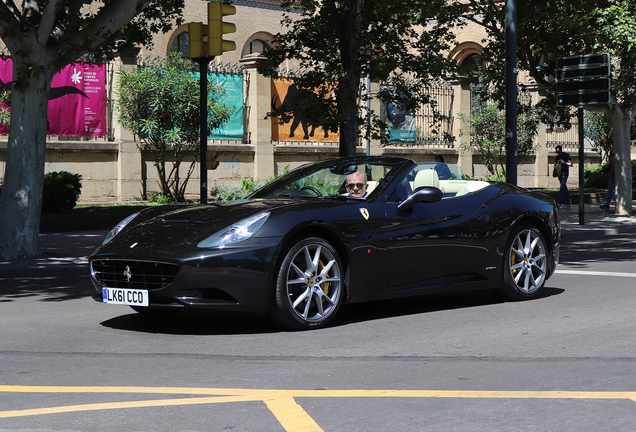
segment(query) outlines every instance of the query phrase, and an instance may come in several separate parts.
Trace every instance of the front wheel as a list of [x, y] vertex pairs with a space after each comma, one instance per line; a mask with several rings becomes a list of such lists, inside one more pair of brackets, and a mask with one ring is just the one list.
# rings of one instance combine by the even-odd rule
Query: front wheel
[[275, 295], [275, 300], [272, 306], [271, 315], [273, 319], [286, 328], [300, 330], [313, 329], [326, 326], [334, 317], [342, 302], [344, 289], [343, 280], [343, 266], [337, 251], [329, 242], [317, 237], [310, 237], [299, 240], [287, 251], [278, 272]]
[[515, 300], [522, 300], [536, 297], [543, 286], [547, 275], [547, 265], [548, 261], [546, 243], [542, 234], [533, 225], [523, 224], [514, 229], [508, 239], [504, 252], [504, 264], [503, 293], [509, 298]]

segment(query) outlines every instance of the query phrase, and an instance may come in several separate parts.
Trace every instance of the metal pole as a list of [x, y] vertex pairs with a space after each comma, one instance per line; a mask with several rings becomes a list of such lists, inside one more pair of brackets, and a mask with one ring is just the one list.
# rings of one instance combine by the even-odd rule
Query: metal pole
[[366, 155], [370, 157], [370, 122], [371, 100], [371, 94], [370, 90], [371, 82], [370, 76], [371, 75], [367, 74], [366, 83], [367, 90], [366, 94], [367, 100], [367, 127], [366, 150]]
[[578, 130], [579, 140], [579, 224], [584, 226], [584, 202], [585, 198], [584, 189], [584, 112], [582, 104], [579, 104], [578, 111], [578, 124], [579, 132]]
[[517, 185], [517, 66], [517, 0], [507, 0], [505, 8], [506, 42], [506, 62], [505, 66], [506, 72], [506, 157], [506, 181], [510, 184]]
[[201, 204], [206, 204], [208, 192], [207, 183], [207, 166], [206, 162], [207, 144], [207, 72], [209, 59], [207, 57], [197, 58], [199, 64], [200, 80], [199, 78], [200, 90], [200, 158], [200, 200]]

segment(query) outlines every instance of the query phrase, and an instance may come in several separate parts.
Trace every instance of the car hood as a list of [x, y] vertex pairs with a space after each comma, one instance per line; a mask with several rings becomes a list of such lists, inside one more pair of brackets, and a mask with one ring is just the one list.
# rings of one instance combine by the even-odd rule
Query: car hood
[[[274, 212], [296, 206], [309, 204], [307, 200], [276, 198], [278, 199], [257, 199], [189, 206], [166, 206], [158, 207], [144, 211], [137, 217], [141, 222], [132, 220], [135, 224], [124, 229], [108, 243], [98, 248], [94, 254], [124, 252], [135, 255], [149, 252], [169, 255], [175, 252], [175, 248], [188, 248], [196, 249], [197, 244], [211, 235], [241, 220], [258, 213], [267, 211]], [[318, 205], [325, 206], [334, 205], [325, 202], [319, 203], [313, 200]]]

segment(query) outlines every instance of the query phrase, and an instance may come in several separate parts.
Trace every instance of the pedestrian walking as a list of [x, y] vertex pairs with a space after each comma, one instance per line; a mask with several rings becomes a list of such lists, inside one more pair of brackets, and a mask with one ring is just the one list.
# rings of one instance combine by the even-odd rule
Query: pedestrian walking
[[609, 174], [608, 185], [607, 198], [605, 204], [600, 205], [600, 209], [608, 210], [613, 197], [615, 186], [615, 182], [614, 159], [614, 153], [615, 152], [611, 151], [609, 157], [609, 164], [610, 170]]
[[557, 155], [555, 159], [555, 167], [560, 168], [558, 176], [560, 184], [559, 199], [558, 197], [557, 207], [570, 208], [572, 203], [567, 186], [567, 182], [569, 175], [569, 168], [573, 165], [571, 156], [567, 153], [563, 152], [562, 147], [559, 145], [555, 148]]

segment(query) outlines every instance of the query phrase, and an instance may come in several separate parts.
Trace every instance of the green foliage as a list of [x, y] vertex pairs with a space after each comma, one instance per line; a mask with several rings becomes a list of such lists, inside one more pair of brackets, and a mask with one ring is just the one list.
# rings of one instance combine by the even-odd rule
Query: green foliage
[[[23, 88], [29, 77], [41, 77], [51, 70], [56, 71], [83, 56], [88, 54], [98, 61], [111, 59], [120, 53], [124, 53], [140, 45], [149, 45], [156, 33], [167, 32], [183, 23], [184, 0], [154, 0], [144, 3], [143, 7], [130, 7], [132, 2], [119, 0], [107, 0], [99, 2], [89, 2], [83, 1], [58, 3], [52, 0], [20, 1], [21, 7], [13, 6], [14, 2], [0, 2], [0, 37], [11, 51], [10, 56], [24, 58], [23, 68], [14, 72], [14, 90]], [[39, 23], [51, 23], [44, 26]], [[43, 33], [47, 28], [49, 33]]]
[[10, 92], [5, 90], [5, 91], [0, 92], [0, 123], [7, 125], [10, 123], [10, 112], [8, 104], [10, 103]]
[[242, 186], [221, 184], [215, 187], [210, 190], [210, 194], [209, 201], [212, 202], [227, 201], [231, 201], [245, 199], [251, 192], [244, 190]]
[[292, 111], [312, 124], [334, 132], [340, 130], [340, 155], [354, 155], [359, 134], [378, 138], [387, 127], [381, 120], [378, 113], [371, 113], [367, 116], [358, 109], [366, 92], [363, 77], [385, 82], [388, 90], [377, 96], [389, 101], [397, 102], [406, 109], [414, 110], [431, 101], [424, 85], [426, 81], [443, 76], [458, 65], [446, 56], [454, 44], [454, 33], [439, 24], [429, 25], [444, 4], [444, 0], [434, 0], [425, 2], [409, 0], [369, 0], [362, 2], [358, 0], [332, 1], [310, 0], [289, 0], [282, 3], [301, 13], [288, 14], [283, 21], [283, 31], [276, 35], [276, 45], [264, 53], [269, 61], [259, 69], [268, 76], [278, 77], [280, 65], [290, 60], [300, 66], [292, 81], [299, 88], [317, 96], [311, 102], [294, 104], [293, 111], [283, 104], [277, 107], [269, 114], [284, 117]]
[[613, 128], [606, 114], [597, 112], [584, 112], [584, 124], [585, 136], [587, 137], [595, 143], [595, 149], [601, 156], [602, 160], [607, 160], [613, 148]]
[[[518, 82], [521, 87], [538, 87], [542, 97], [537, 104], [541, 114], [541, 121], [550, 126], [558, 125], [569, 128], [576, 117], [576, 110], [571, 107], [558, 107], [557, 102], [555, 72], [557, 59], [580, 54], [609, 53], [611, 58], [611, 83], [609, 104], [587, 105], [584, 109], [604, 113], [609, 117], [617, 135], [615, 151], [623, 173], [631, 169], [630, 156], [629, 129], [636, 112], [636, 56], [636, 38], [634, 30], [636, 26], [636, 0], [556, 0], [541, 3], [539, 8], [536, 2], [520, 2], [516, 3], [517, 25], [517, 69], [528, 74], [531, 79]], [[505, 87], [505, 48], [506, 40], [504, 4], [491, 0], [450, 0], [444, 14], [450, 21], [462, 15], [460, 22], [468, 24], [472, 22], [482, 26], [488, 32], [484, 49], [480, 54], [481, 80], [494, 87], [500, 101], [504, 101]], [[631, 213], [632, 197], [629, 190], [623, 182], [629, 178], [617, 177], [619, 193], [626, 195], [617, 198], [617, 213]]]
[[177, 201], [174, 197], [169, 195], [169, 196], [164, 195], [158, 192], [150, 192], [148, 195], [148, 201], [152, 203], [161, 204], [159, 205], [172, 204], [177, 203]]
[[72, 209], [76, 204], [81, 192], [81, 182], [82, 176], [78, 174], [73, 174], [66, 171], [54, 172], [45, 174], [44, 179], [44, 183], [42, 209], [42, 213], [53, 213], [65, 211]]
[[[477, 102], [470, 115], [459, 113], [459, 119], [469, 127], [469, 134], [462, 132], [459, 136], [468, 136], [470, 141], [462, 143], [462, 148], [475, 151], [481, 156], [482, 162], [495, 180], [505, 178], [505, 156], [506, 150], [505, 125], [506, 121], [504, 112], [499, 109], [496, 105], [487, 103], [478, 97]], [[534, 140], [538, 132], [539, 118], [532, 108], [527, 106], [520, 106], [520, 114], [517, 119], [517, 152], [518, 160], [531, 154], [534, 150]]]
[[[607, 189], [610, 170], [610, 163], [604, 163], [591, 168], [586, 168], [584, 171], [584, 184], [585, 188], [590, 188]], [[636, 188], [636, 160], [631, 160], [632, 174], [632, 188]]]
[[[132, 70], [125, 68], [120, 69], [120, 87], [117, 108], [122, 125], [133, 132], [137, 139], [140, 150], [148, 152], [152, 155], [159, 177], [161, 188], [161, 194], [176, 202], [183, 202], [187, 183], [195, 167], [200, 143], [200, 109], [199, 82], [192, 73], [193, 68], [192, 63], [177, 53], [172, 53], [169, 57], [158, 60], [149, 67]], [[208, 134], [229, 120], [232, 110], [222, 102], [223, 89], [208, 83]], [[182, 178], [181, 164], [186, 157], [193, 157]]]
[[[211, 189], [209, 200], [213, 202], [239, 200], [244, 199], [262, 186], [256, 179], [241, 177], [241, 182], [240, 186], [232, 185], [219, 185]], [[291, 165], [286, 165], [282, 174], [270, 178], [267, 182], [270, 182], [284, 174], [288, 173]]]
[[253, 192], [258, 189], [261, 186], [256, 179], [246, 178], [242, 177], [241, 180], [241, 189], [249, 194]]

